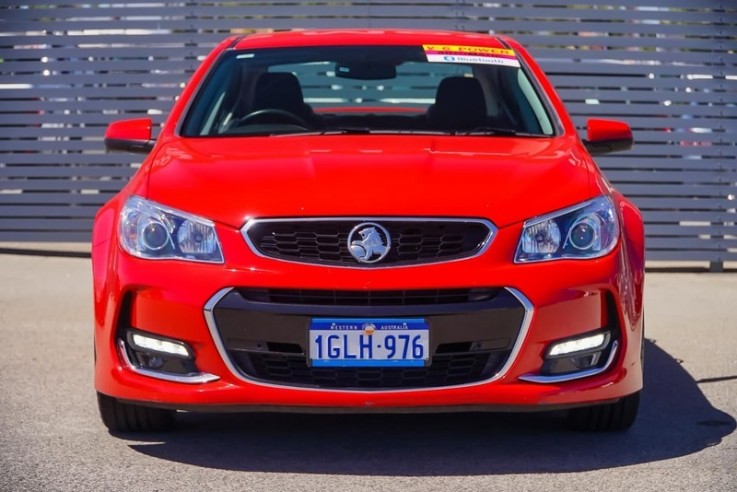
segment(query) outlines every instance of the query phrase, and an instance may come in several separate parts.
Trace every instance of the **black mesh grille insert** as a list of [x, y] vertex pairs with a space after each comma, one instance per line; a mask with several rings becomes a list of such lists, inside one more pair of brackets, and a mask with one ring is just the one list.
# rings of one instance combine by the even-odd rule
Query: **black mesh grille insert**
[[281, 289], [255, 288], [242, 288], [237, 291], [246, 301], [279, 304], [334, 306], [396, 306], [485, 302], [492, 300], [500, 290], [496, 288], [406, 290], [386, 291], [357, 291], [335, 290]]
[[490, 378], [498, 371], [508, 355], [507, 351], [466, 352], [435, 355], [429, 367], [396, 368], [369, 367], [365, 368], [338, 368], [312, 367], [308, 366], [304, 354], [299, 354], [267, 352], [263, 353], [232, 351], [231, 357], [241, 371], [251, 377], [265, 381], [294, 385], [313, 386], [342, 389], [358, 388], [369, 389], [377, 389], [438, 387], [479, 381]]
[[377, 263], [368, 265], [359, 263], [350, 253], [348, 246], [348, 237], [352, 229], [365, 221], [361, 219], [349, 220], [296, 220], [262, 221], [250, 225], [246, 233], [252, 245], [261, 255], [275, 258], [301, 262], [365, 267], [439, 262], [469, 257], [479, 252], [489, 240], [492, 231], [486, 222], [475, 220], [423, 220], [381, 219], [373, 220], [387, 229], [391, 238], [391, 248], [386, 257]]
[[[236, 372], [249, 379], [289, 386], [347, 389], [353, 388], [371, 390], [441, 387], [489, 380], [501, 370], [512, 352], [526, 314], [525, 308], [508, 289], [489, 286], [464, 288], [378, 291], [293, 289], [254, 287], [234, 288], [218, 301], [212, 312], [212, 325], [222, 342], [223, 355], [232, 363]], [[319, 317], [344, 318], [424, 318], [430, 329], [429, 345], [430, 363], [427, 367], [312, 367], [309, 363], [309, 330], [312, 322]]]

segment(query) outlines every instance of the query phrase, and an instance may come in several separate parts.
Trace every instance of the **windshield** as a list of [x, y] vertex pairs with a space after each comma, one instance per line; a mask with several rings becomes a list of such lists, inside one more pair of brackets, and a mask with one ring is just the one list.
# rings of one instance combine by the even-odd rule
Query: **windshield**
[[188, 137], [261, 135], [303, 133], [425, 133], [486, 135], [551, 136], [555, 131], [547, 110], [512, 50], [469, 46], [425, 46], [347, 46], [301, 47], [231, 51], [221, 57], [200, 88], [181, 129], [181, 134]]

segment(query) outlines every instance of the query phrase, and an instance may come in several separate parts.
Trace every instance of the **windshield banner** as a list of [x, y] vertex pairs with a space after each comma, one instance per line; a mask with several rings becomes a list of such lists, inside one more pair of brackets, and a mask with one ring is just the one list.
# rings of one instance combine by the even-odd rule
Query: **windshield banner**
[[473, 64], [486, 64], [519, 67], [520, 64], [513, 50], [509, 49], [469, 46], [447, 45], [423, 45], [423, 49], [427, 58], [428, 62]]

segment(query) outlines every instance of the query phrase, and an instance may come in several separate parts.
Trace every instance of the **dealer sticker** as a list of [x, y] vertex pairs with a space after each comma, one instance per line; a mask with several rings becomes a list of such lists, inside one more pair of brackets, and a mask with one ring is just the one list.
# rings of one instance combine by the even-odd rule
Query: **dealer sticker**
[[447, 63], [474, 64], [482, 64], [497, 65], [515, 67], [520, 67], [520, 64], [513, 50], [508, 49], [472, 46], [446, 45], [423, 45], [423, 49], [427, 58], [428, 62]]

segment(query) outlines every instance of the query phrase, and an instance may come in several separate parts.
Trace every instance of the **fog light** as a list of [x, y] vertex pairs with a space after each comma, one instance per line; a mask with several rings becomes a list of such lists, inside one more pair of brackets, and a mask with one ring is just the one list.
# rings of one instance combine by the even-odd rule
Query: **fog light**
[[573, 356], [571, 360], [575, 366], [579, 369], [588, 369], [595, 366], [600, 361], [601, 352], [595, 352], [595, 353], [574, 357]]
[[185, 344], [181, 342], [166, 340], [149, 336], [136, 332], [129, 332], [130, 335], [129, 340], [134, 349], [169, 354], [189, 358], [193, 357]]
[[548, 357], [555, 357], [580, 352], [594, 350], [600, 350], [604, 348], [608, 342], [609, 337], [608, 333], [598, 333], [596, 334], [553, 344], [548, 351]]
[[142, 362], [142, 366], [143, 366], [149, 369], [158, 370], [162, 369], [166, 363], [166, 359], [162, 357], [145, 354], [138, 354], [138, 359]]

